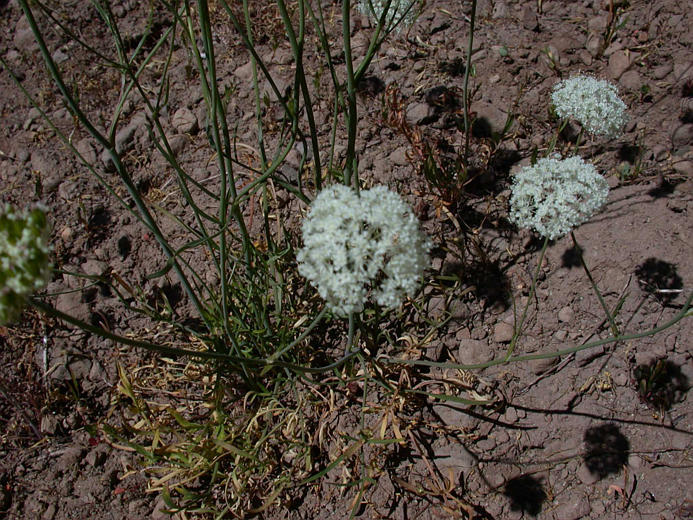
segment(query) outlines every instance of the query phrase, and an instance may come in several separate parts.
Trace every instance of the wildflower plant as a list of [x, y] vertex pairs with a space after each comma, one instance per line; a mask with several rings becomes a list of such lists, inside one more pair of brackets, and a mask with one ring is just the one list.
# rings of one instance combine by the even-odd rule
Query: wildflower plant
[[335, 314], [343, 316], [362, 311], [369, 294], [377, 304], [387, 308], [393, 308], [400, 304], [405, 296], [411, 296], [419, 286], [422, 274], [429, 262], [428, 252], [431, 246], [430, 240], [420, 231], [418, 221], [408, 206], [399, 195], [380, 185], [359, 194], [345, 185], [335, 185], [325, 189], [318, 194], [302, 227], [304, 246], [297, 255], [299, 273], [316, 286], [320, 295]]
[[46, 215], [43, 209], [39, 207], [20, 213], [7, 204], [0, 215], [0, 325], [15, 320], [20, 314], [23, 306], [29, 296], [43, 287], [48, 280], [51, 272], [50, 251], [47, 238], [48, 226]]
[[579, 122], [585, 130], [592, 134], [613, 138], [621, 134], [628, 119], [625, 103], [620, 99], [616, 86], [604, 80], [600, 80], [589, 76], [576, 76], [557, 83], [552, 92], [552, 101], [557, 114], [563, 119], [572, 118]]
[[[139, 332], [123, 319], [124, 330], [110, 330], [75, 318], [36, 297], [27, 301], [36, 309], [107, 340], [161, 354], [168, 375], [154, 379], [171, 383], [165, 363], [178, 367], [182, 357], [208, 363], [197, 392], [205, 406], [189, 406], [190, 371], [175, 368], [182, 391], [167, 393], [165, 405], [149, 406], [149, 401], [139, 398], [125, 368], [119, 366], [120, 390], [138, 411], [123, 427], [128, 444], [147, 457], [171, 510], [215, 512], [216, 516], [258, 514], [283, 497], [284, 486], [314, 482], [359, 451], [368, 472], [365, 447], [407, 442], [398, 430], [396, 411], [387, 412], [395, 438], [386, 439], [386, 422], [372, 429], [372, 392], [400, 391], [373, 362], [399, 369], [404, 365], [468, 369], [563, 355], [608, 343], [640, 337], [653, 331], [628, 336], [613, 327], [614, 336], [557, 352], [513, 355], [533, 293], [529, 297], [505, 357], [472, 366], [421, 359], [410, 350], [374, 360], [359, 340], [379, 328], [355, 316], [370, 301], [391, 310], [418, 289], [432, 246], [404, 199], [382, 186], [360, 191], [356, 145], [358, 125], [357, 86], [390, 32], [415, 20], [421, 0], [343, 0], [341, 17], [326, 16], [320, 2], [276, 3], [292, 54], [294, 76], [290, 96], [283, 95], [253, 38], [253, 28], [266, 21], [252, 15], [251, 2], [163, 2], [169, 13], [159, 32], [148, 30], [132, 42], [123, 41], [119, 19], [105, 2], [93, 4], [104, 27], [93, 34], [111, 34], [109, 42], [91, 42], [55, 17], [52, 6], [19, 0], [54, 84], [84, 134], [110, 159], [115, 173], [107, 175], [72, 145], [73, 139], [49, 120], [51, 111], [40, 111], [56, 134], [113, 197], [159, 245], [166, 264], [146, 278], [178, 282], [192, 319], [151, 306], [145, 288], [126, 282], [125, 273], [99, 278], [126, 304], [126, 311], [147, 315], [153, 327]], [[590, 217], [604, 202], [608, 188], [594, 168], [576, 157], [565, 160], [545, 159], [516, 176], [511, 216], [518, 225], [535, 229], [546, 236], [542, 258], [550, 238], [558, 237]], [[39, 209], [20, 215], [9, 210], [0, 219], [0, 322], [15, 316], [30, 294], [44, 284], [49, 274], [46, 216]], [[213, 175], [201, 182], [175, 154], [162, 114], [173, 106], [168, 93], [180, 45], [186, 49], [199, 79], [207, 122], [204, 136], [189, 136], [204, 148], [209, 143]], [[228, 96], [221, 90], [217, 21], [224, 14], [251, 58], [256, 121], [255, 143], [247, 144], [228, 122]], [[173, 211], [146, 198], [133, 178], [133, 165], [114, 144], [127, 118], [125, 108], [129, 102], [148, 117], [147, 146], [158, 149], [172, 173], [171, 193], [180, 193], [180, 206]], [[361, 432], [329, 465], [316, 460], [314, 431], [323, 432], [320, 405], [333, 410], [333, 402], [318, 404], [319, 391], [309, 385], [362, 383]], [[114, 110], [108, 121], [92, 121], [76, 68], [59, 65], [43, 34], [54, 30], [119, 75], [121, 88], [108, 90]], [[318, 193], [303, 224], [303, 248], [297, 253], [298, 270], [328, 303], [320, 312], [294, 297], [293, 249], [283, 225], [292, 205], [279, 204], [277, 188], [309, 205], [314, 192]], [[321, 48], [310, 54], [325, 57], [334, 103], [330, 150], [320, 146], [322, 134], [313, 114], [322, 84], [308, 81], [304, 50], [316, 40]], [[346, 355], [323, 366], [307, 340], [312, 330], [330, 320], [327, 310], [350, 319]], [[354, 7], [377, 19], [378, 26], [363, 57], [352, 56], [350, 16]], [[279, 168], [298, 145], [312, 154], [312, 180], [301, 174], [290, 182]], [[469, 153], [468, 90], [477, 0], [473, 0], [464, 87], [465, 161]], [[475, 405], [492, 403], [402, 387], [400, 392]], [[261, 86], [268, 82], [279, 117], [266, 118]], [[344, 184], [321, 189], [325, 172], [342, 171]], [[339, 129], [346, 130], [347, 145], [343, 158], [336, 156], [334, 143]], [[0, 54], [0, 62], [33, 104], [40, 106]], [[621, 128], [620, 118], [602, 109], [602, 128]], [[373, 476], [360, 478], [358, 500], [354, 500], [354, 515]], [[690, 311], [691, 296], [680, 314], [654, 331], [667, 329]], [[333, 35], [339, 35], [340, 60], [332, 59]], [[105, 423], [97, 427], [106, 437], [118, 433]], [[580, 113], [563, 111], [563, 117], [581, 118]], [[258, 211], [264, 226], [251, 225]], [[154, 4], [148, 5], [151, 19], [157, 15]], [[250, 161], [238, 149], [253, 151]], [[64, 277], [84, 275], [63, 271]], [[308, 476], [320, 464], [325, 469]]]
[[543, 236], [551, 240], [561, 237], [587, 220], [605, 204], [608, 194], [609, 188], [605, 179], [596, 171], [595, 167], [578, 156], [574, 156], [561, 160], [555, 157], [542, 158], [535, 165], [526, 167], [515, 175], [512, 187], [510, 219], [520, 227], [533, 229]]

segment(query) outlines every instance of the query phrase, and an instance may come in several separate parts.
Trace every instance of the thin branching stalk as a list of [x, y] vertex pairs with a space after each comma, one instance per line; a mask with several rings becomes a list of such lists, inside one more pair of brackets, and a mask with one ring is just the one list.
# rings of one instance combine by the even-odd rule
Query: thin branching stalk
[[177, 357], [186, 356], [195, 359], [224, 362], [238, 369], [250, 365], [260, 368], [265, 367], [284, 368], [297, 373], [306, 374], [313, 374], [326, 373], [338, 368], [359, 354], [359, 351], [348, 352], [342, 357], [327, 365], [320, 367], [308, 367], [278, 360], [242, 357], [214, 351], [198, 351], [166, 346], [119, 335], [78, 319], [61, 311], [38, 299], [33, 298], [29, 300], [29, 304], [46, 315], [51, 316], [71, 324], [82, 330], [123, 345], [132, 346], [169, 357]]
[[[276, 0], [281, 14], [293, 53], [296, 65], [296, 78], [303, 101], [309, 126], [311, 143], [313, 150], [314, 172], [314, 180], [317, 192], [321, 189], [322, 182], [321, 178], [322, 172], [317, 126], [315, 122], [313, 107], [312, 102], [305, 75], [305, 71], [303, 61], [303, 50], [305, 35], [305, 9], [303, 0], [298, 0], [297, 7], [299, 18], [298, 35], [294, 29], [285, 4], [284, 0]], [[298, 104], [296, 104], [295, 111], [296, 120], [298, 120]], [[298, 100], [299, 93], [296, 91], [296, 100]]]
[[173, 266], [186, 293], [195, 307], [200, 317], [209, 325], [207, 314], [202, 304], [185, 274], [178, 263], [173, 250], [164, 236], [155, 220], [151, 215], [139, 192], [111, 142], [95, 128], [74, 98], [64, 82], [61, 74], [48, 49], [29, 6], [27, 0], [20, 0], [20, 5], [33, 32], [49, 73], [62, 95], [70, 110], [94, 139], [107, 150], [115, 168], [136, 205], [140, 216], [152, 233], [167, 257], [173, 261]]
[[579, 258], [582, 267], [586, 274], [604, 312], [609, 323], [613, 335], [616, 336], [620, 335], [619, 329], [612, 314], [608, 308], [604, 299], [585, 261], [582, 249], [577, 241], [577, 240], [573, 231], [571, 231], [571, 238], [573, 242], [575, 250]]
[[521, 314], [520, 318], [516, 322], [514, 326], [514, 330], [506, 356], [506, 360], [510, 359], [521, 336], [529, 307], [533, 300], [540, 271], [542, 267], [543, 260], [549, 243], [549, 238], [545, 237], [540, 253], [539, 258], [531, 283], [529, 295]]
[[445, 368], [464, 370], [478, 370], [500, 365], [542, 359], [547, 359], [560, 357], [585, 350], [613, 343], [635, 340], [655, 335], [670, 328], [685, 318], [693, 316], [693, 293], [692, 291], [682, 308], [672, 319], [661, 325], [650, 330], [639, 332], [612, 336], [573, 347], [547, 353], [530, 354], [507, 357], [483, 363], [473, 364], [460, 364], [422, 360], [400, 359], [395, 358], [382, 360], [383, 363]]
[[[256, 58], [251, 54], [251, 63], [255, 109], [256, 124], [258, 132], [257, 138], [260, 155], [261, 165], [263, 172], [267, 167], [267, 157], [264, 139], [264, 127], [262, 121], [262, 110], [258, 77], [258, 70]], [[252, 31], [252, 27], [248, 3], [248, 0], [243, 0], [243, 10], [246, 27], [246, 33], [247, 41], [254, 46]]]
[[463, 117], [465, 133], [465, 144], [463, 164], [466, 169], [468, 165], [470, 139], [471, 131], [469, 117], [469, 79], [471, 68], [471, 63], [473, 51], [473, 43], [475, 27], [477, 0], [472, 0], [470, 24], [467, 52], [467, 57], [465, 69], [463, 92]]
[[347, 119], [347, 138], [346, 161], [344, 173], [344, 184], [348, 186], [353, 185], [356, 190], [359, 191], [358, 168], [358, 163], [355, 154], [355, 145], [357, 130], [356, 84], [353, 66], [353, 59], [351, 45], [350, 22], [351, 3], [350, 0], [342, 0], [342, 34], [344, 49], [347, 81], [346, 86], [347, 110], [346, 121]]

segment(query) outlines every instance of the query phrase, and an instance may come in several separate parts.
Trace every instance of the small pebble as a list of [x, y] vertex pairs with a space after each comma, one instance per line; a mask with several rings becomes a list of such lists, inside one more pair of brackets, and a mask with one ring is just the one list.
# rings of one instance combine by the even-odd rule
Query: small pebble
[[494, 330], [494, 341], [498, 343], [507, 343], [511, 341], [514, 333], [514, 328], [511, 324], [501, 321], [495, 325]]

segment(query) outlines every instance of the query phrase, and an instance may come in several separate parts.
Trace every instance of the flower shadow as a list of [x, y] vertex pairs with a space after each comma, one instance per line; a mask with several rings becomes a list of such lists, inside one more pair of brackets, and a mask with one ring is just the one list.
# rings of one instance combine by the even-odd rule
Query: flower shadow
[[683, 281], [678, 273], [674, 264], [653, 257], [649, 257], [635, 269], [635, 274], [639, 281], [643, 291], [655, 295], [658, 300], [665, 304], [674, 299], [680, 292], [679, 290], [683, 288]]
[[537, 516], [541, 511], [543, 502], [547, 499], [547, 495], [543, 488], [541, 480], [529, 475], [521, 475], [508, 481], [505, 485], [503, 493], [510, 501], [510, 507], [512, 511], [525, 512], [533, 516]]
[[621, 433], [619, 428], [615, 424], [609, 423], [592, 427], [587, 429], [584, 435], [585, 449], [584, 459], [587, 469], [594, 475], [601, 479], [609, 475], [618, 473], [623, 466], [627, 463], [630, 450], [630, 444], [627, 438]]

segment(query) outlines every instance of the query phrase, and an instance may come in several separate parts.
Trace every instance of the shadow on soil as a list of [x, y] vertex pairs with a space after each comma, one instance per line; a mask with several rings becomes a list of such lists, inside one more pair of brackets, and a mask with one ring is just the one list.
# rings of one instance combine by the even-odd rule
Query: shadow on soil
[[512, 511], [527, 513], [533, 516], [537, 516], [541, 511], [543, 502], [546, 500], [547, 496], [542, 484], [541, 480], [529, 475], [522, 475], [508, 481], [505, 485], [503, 494], [510, 500], [510, 506]]
[[585, 446], [586, 450], [584, 456], [585, 464], [590, 472], [601, 479], [609, 475], [618, 473], [628, 460], [630, 448], [630, 444], [627, 438], [622, 434], [617, 426], [611, 423], [607, 423], [598, 426], [592, 427], [586, 430], [584, 437]]
[[570, 269], [581, 266], [580, 257], [580, 253], [582, 253], [583, 249], [576, 245], [573, 246], [565, 250], [561, 258], [562, 266]]
[[662, 412], [667, 411], [676, 403], [682, 401], [690, 387], [687, 376], [683, 374], [680, 366], [664, 358], [653, 359], [649, 364], [640, 364], [633, 371], [633, 379], [640, 399], [655, 409]]
[[678, 274], [675, 265], [665, 261], [650, 257], [636, 268], [635, 273], [642, 288], [646, 292], [655, 295], [658, 300], [665, 304], [676, 298], [683, 286], [682, 278]]

